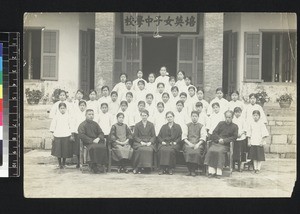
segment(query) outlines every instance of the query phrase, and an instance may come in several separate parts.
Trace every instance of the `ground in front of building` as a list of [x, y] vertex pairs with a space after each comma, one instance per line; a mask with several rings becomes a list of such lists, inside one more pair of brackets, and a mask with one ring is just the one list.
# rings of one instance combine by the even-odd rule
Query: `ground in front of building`
[[129, 174], [119, 174], [114, 172], [103, 174], [93, 174], [83, 173], [74, 166], [70, 166], [65, 169], [61, 170], [56, 169], [56, 163], [51, 155], [49, 150], [33, 150], [24, 154], [24, 196], [27, 198], [90, 198], [147, 197], [245, 197], [290, 197], [292, 193], [296, 177], [296, 159], [280, 159], [269, 156], [262, 166], [261, 174], [254, 174], [250, 171], [238, 172], [233, 172], [232, 177], [222, 177], [221, 179], [209, 178], [205, 176], [189, 177], [185, 176], [186, 171], [178, 171], [173, 175], [159, 175], [155, 172], [148, 174], [135, 175], [131, 173]]

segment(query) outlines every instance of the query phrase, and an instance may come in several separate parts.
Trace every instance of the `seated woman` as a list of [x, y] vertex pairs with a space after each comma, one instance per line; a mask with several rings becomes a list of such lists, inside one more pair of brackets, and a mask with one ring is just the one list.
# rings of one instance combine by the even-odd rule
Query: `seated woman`
[[133, 154], [133, 166], [134, 168], [133, 173], [136, 174], [142, 174], [140, 173], [146, 169], [144, 168], [150, 168], [150, 170], [153, 166], [153, 162], [155, 147], [155, 137], [156, 139], [155, 131], [153, 123], [152, 123], [148, 121], [147, 120], [149, 116], [149, 112], [147, 110], [143, 110], [140, 115], [141, 115], [142, 120], [136, 124], [134, 128], [133, 143], [132, 148], [134, 149]]
[[159, 175], [168, 173], [168, 174], [172, 175], [175, 167], [176, 161], [176, 151], [178, 151], [179, 150], [182, 132], [181, 126], [175, 123], [174, 122], [174, 113], [170, 111], [166, 113], [166, 118], [168, 122], [168, 123], [162, 126], [160, 130], [159, 134], [157, 138], [158, 142], [158, 163], [160, 168], [159, 173]]
[[117, 114], [117, 123], [115, 124], [111, 127], [110, 135], [110, 141], [112, 148], [112, 157], [114, 160], [119, 162], [119, 166], [118, 173], [119, 173], [123, 172], [128, 173], [128, 169], [126, 169], [126, 161], [131, 159], [133, 151], [133, 149], [132, 149], [129, 141], [132, 139], [132, 134], [129, 128], [126, 124], [123, 123], [124, 118], [124, 114], [120, 112], [120, 113]]
[[238, 127], [236, 124], [232, 123], [233, 116], [233, 112], [229, 110], [225, 112], [225, 121], [221, 121], [214, 130], [211, 139], [213, 143], [212, 144], [209, 148], [206, 155], [204, 164], [208, 165], [208, 171], [209, 175], [208, 175], [210, 178], [215, 176], [216, 178], [220, 178], [222, 174], [222, 168], [224, 167], [225, 161], [225, 156], [224, 154], [229, 150], [229, 146], [230, 142], [233, 142], [237, 139], [238, 135]]
[[78, 128], [79, 139], [81, 139], [82, 140], [84, 145], [87, 146], [87, 153], [88, 151], [87, 159], [87, 163], [89, 163], [90, 169], [95, 173], [102, 172], [106, 172], [105, 166], [107, 163], [107, 150], [104, 138], [104, 134], [99, 125], [99, 124], [94, 121], [93, 122], [94, 116], [94, 111], [91, 109], [87, 109], [86, 112], [86, 120], [81, 123]]
[[205, 143], [207, 134], [204, 126], [198, 122], [199, 116], [199, 112], [197, 111], [193, 111], [192, 110], [191, 115], [192, 122], [187, 125], [187, 133], [183, 133], [183, 140], [185, 143], [183, 147], [185, 161], [186, 161], [189, 172], [186, 176], [196, 176], [195, 170], [197, 169], [199, 165], [203, 165], [204, 161], [205, 149]]

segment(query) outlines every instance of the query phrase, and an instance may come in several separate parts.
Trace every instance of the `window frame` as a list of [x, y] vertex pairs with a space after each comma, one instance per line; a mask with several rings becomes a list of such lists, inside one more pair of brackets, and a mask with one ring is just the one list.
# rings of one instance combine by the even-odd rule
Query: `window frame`
[[[58, 73], [59, 65], [58, 67], [59, 55], [59, 30], [50, 30], [46, 29], [48, 30], [42, 30], [41, 43], [41, 69], [40, 80], [50, 80], [57, 81], [58, 79]], [[55, 32], [56, 36], [56, 53], [44, 53], [44, 36], [45, 32]], [[56, 77], [46, 77], [44, 74], [44, 66], [43, 62], [44, 60], [44, 56], [55, 56], [56, 58], [55, 76]]]
[[[256, 32], [246, 31], [248, 32], [244, 32], [244, 82], [254, 82], [259, 83], [263, 82], [261, 77], [262, 77], [262, 40], [262, 32], [260, 31]], [[259, 54], [257, 55], [248, 55], [247, 52], [247, 38], [249, 34], [254, 34], [259, 35]], [[259, 61], [259, 70], [258, 79], [251, 79], [246, 77], [247, 71], [247, 59], [258, 59]]]

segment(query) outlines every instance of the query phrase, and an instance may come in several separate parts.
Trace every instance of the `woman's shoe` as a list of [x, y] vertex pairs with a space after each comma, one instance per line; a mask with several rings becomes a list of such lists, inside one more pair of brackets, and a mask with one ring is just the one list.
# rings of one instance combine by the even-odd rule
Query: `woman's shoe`
[[173, 169], [169, 169], [169, 173], [168, 171], [169, 175], [173, 175]]

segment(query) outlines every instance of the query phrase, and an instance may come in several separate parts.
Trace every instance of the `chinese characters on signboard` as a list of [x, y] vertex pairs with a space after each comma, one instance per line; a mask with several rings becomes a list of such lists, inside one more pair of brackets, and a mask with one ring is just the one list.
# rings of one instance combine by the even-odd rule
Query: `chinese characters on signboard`
[[159, 32], [166, 33], [197, 33], [199, 28], [198, 17], [197, 13], [139, 13], [123, 13], [123, 33], [149, 32], [153, 33], [158, 27]]

